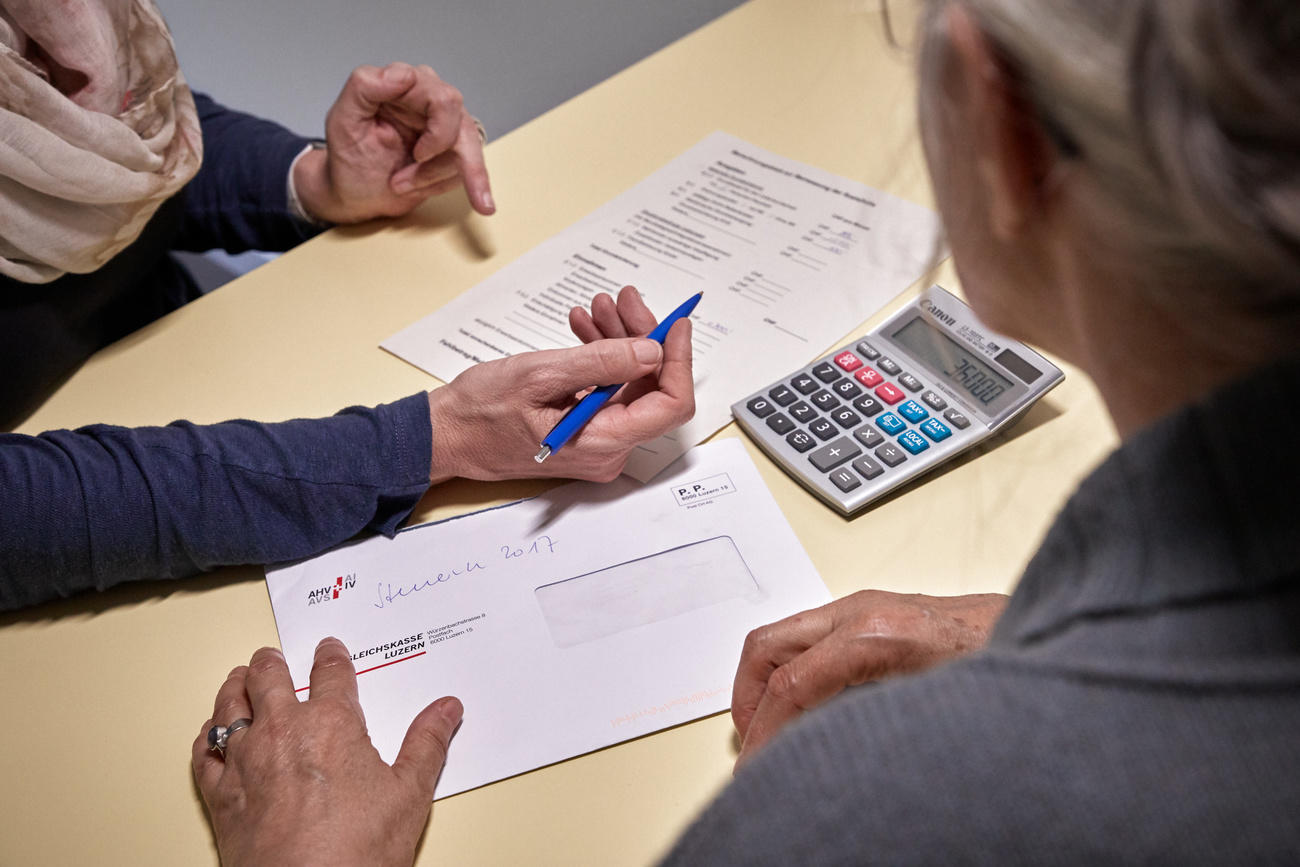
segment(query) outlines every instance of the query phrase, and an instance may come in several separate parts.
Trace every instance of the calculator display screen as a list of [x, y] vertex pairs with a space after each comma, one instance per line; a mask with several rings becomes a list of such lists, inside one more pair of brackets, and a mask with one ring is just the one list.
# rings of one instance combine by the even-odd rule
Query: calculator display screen
[[918, 360], [928, 365], [933, 372], [945, 378], [952, 387], [970, 396], [977, 406], [994, 415], [998, 410], [999, 398], [1015, 387], [1014, 383], [985, 363], [966, 347], [918, 316], [891, 334], [892, 340], [905, 349]]

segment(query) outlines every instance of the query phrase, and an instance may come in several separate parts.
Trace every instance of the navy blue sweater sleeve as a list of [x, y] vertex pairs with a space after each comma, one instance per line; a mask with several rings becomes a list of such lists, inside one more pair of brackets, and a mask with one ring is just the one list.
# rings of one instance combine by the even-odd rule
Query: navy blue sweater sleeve
[[329, 418], [266, 424], [238, 420], [203, 427], [182, 421], [163, 427], [129, 429], [100, 425], [33, 436], [0, 434], [0, 610], [23, 607], [90, 588], [103, 589], [123, 581], [180, 577], [224, 565], [272, 563], [312, 555], [367, 529], [392, 536], [428, 487], [432, 435], [426, 395], [422, 393], [378, 408], [351, 408]]
[[194, 94], [204, 141], [204, 157], [199, 171], [184, 189], [185, 217], [175, 247], [180, 250], [199, 251], [218, 248], [234, 253], [251, 250], [286, 251], [321, 230], [297, 219], [288, 205], [287, 178], [291, 163], [309, 142], [278, 124], [225, 108], [201, 93]]

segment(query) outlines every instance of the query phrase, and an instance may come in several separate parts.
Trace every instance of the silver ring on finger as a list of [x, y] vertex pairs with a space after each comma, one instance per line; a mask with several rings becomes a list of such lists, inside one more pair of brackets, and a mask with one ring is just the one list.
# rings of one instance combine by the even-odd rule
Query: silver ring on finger
[[227, 726], [219, 725], [214, 725], [208, 730], [207, 737], [209, 750], [216, 750], [224, 759], [230, 735], [237, 731], [251, 726], [253, 720], [246, 718], [241, 718], [234, 721]]

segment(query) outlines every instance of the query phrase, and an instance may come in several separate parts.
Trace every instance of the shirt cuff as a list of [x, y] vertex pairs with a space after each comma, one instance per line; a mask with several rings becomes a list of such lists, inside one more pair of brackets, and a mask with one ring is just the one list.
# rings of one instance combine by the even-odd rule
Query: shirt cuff
[[292, 214], [299, 220], [312, 226], [320, 228], [330, 228], [333, 224], [319, 219], [311, 215], [305, 208], [297, 191], [294, 177], [296, 165], [305, 155], [314, 150], [325, 150], [327, 146], [323, 140], [313, 140], [306, 145], [291, 162], [286, 179], [286, 191], [289, 208]]

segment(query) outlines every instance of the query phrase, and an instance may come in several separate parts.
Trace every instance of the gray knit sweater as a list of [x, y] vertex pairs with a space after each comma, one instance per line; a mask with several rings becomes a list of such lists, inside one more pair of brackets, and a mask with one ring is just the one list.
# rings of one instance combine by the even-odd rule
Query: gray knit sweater
[[743, 770], [679, 841], [667, 864], [1300, 864], [1300, 410], [1300, 359], [1252, 376], [1130, 438], [1082, 484], [1056, 521], [1024, 575], [986, 651], [926, 674], [853, 690], [791, 727]]

